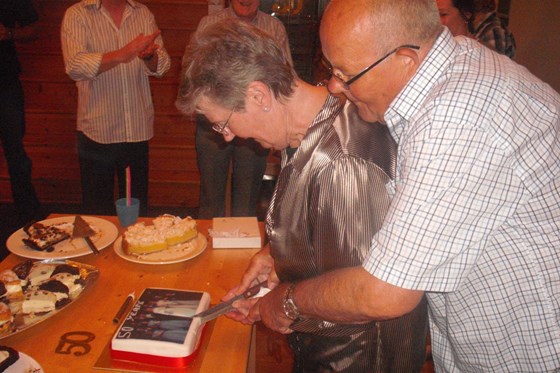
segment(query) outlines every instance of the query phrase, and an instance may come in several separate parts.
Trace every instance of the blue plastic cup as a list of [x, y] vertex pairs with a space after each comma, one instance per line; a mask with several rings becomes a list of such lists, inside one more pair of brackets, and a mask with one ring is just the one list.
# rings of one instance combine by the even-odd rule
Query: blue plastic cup
[[139, 208], [140, 206], [139, 199], [135, 198], [130, 198], [130, 205], [127, 205], [127, 198], [121, 198], [115, 201], [117, 215], [120, 223], [123, 228], [125, 228], [136, 223], [138, 219], [139, 215]]

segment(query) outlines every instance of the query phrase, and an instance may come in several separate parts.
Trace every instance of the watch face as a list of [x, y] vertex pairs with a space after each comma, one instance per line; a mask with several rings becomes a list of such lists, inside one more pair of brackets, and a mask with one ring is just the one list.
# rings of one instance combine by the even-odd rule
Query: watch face
[[283, 306], [285, 315], [289, 318], [289, 319], [294, 320], [297, 318], [297, 314], [296, 312], [288, 301], [286, 301]]
[[285, 315], [292, 320], [296, 320], [300, 316], [296, 306], [291, 298], [286, 298], [283, 305]]
[[288, 288], [286, 292], [283, 304], [283, 309], [285, 314], [289, 319], [294, 320], [298, 319], [300, 316], [300, 314], [297, 307], [294, 302], [292, 298], [292, 292], [295, 287], [295, 284], [291, 284]]

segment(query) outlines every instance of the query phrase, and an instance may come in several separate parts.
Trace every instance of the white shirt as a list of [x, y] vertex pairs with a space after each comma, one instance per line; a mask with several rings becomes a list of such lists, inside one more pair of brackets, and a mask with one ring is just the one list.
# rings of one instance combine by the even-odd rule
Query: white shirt
[[128, 63], [123, 63], [99, 75], [99, 69], [103, 54], [122, 48], [141, 33], [149, 35], [158, 29], [153, 15], [146, 6], [131, 0], [127, 0], [127, 4], [120, 27], [116, 26], [107, 11], [101, 6], [101, 0], [83, 0], [68, 9], [65, 14], [61, 30], [61, 39], [66, 72], [77, 83], [78, 95], [77, 129], [93, 140], [100, 143], [136, 142], [145, 141], [153, 137], [153, 124], [154, 112], [148, 76], [160, 77], [170, 69], [170, 59], [164, 47], [161, 35], [156, 39], [158, 59], [157, 71], [152, 73], [141, 59], [136, 58]]
[[454, 39], [447, 29], [439, 37], [416, 74], [392, 103], [384, 118], [398, 145], [397, 174], [391, 188], [394, 196], [387, 218], [373, 240], [369, 256], [363, 267], [379, 279], [403, 288], [425, 290], [429, 300], [432, 346], [436, 371], [457, 372], [543, 372], [560, 369], [560, 95], [507, 57], [495, 53], [466, 38]]

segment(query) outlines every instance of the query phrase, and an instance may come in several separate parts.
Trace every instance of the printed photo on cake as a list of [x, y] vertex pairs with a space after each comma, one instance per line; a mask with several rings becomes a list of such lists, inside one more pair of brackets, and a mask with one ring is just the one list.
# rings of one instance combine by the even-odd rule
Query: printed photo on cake
[[185, 339], [194, 314], [195, 315], [203, 293], [168, 289], [159, 289], [149, 288], [144, 291], [139, 299], [136, 303], [121, 327], [116, 339], [139, 339], [163, 341], [181, 344], [185, 341]]

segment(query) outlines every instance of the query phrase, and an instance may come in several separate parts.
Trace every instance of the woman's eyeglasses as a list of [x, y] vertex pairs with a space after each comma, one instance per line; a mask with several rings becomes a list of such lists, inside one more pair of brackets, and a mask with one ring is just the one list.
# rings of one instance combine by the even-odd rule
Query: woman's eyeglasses
[[236, 108], [237, 107], [234, 107], [231, 112], [227, 119], [223, 124], [218, 124], [220, 123], [213, 124], [212, 129], [217, 132], [221, 134], [228, 132], [228, 124]]

